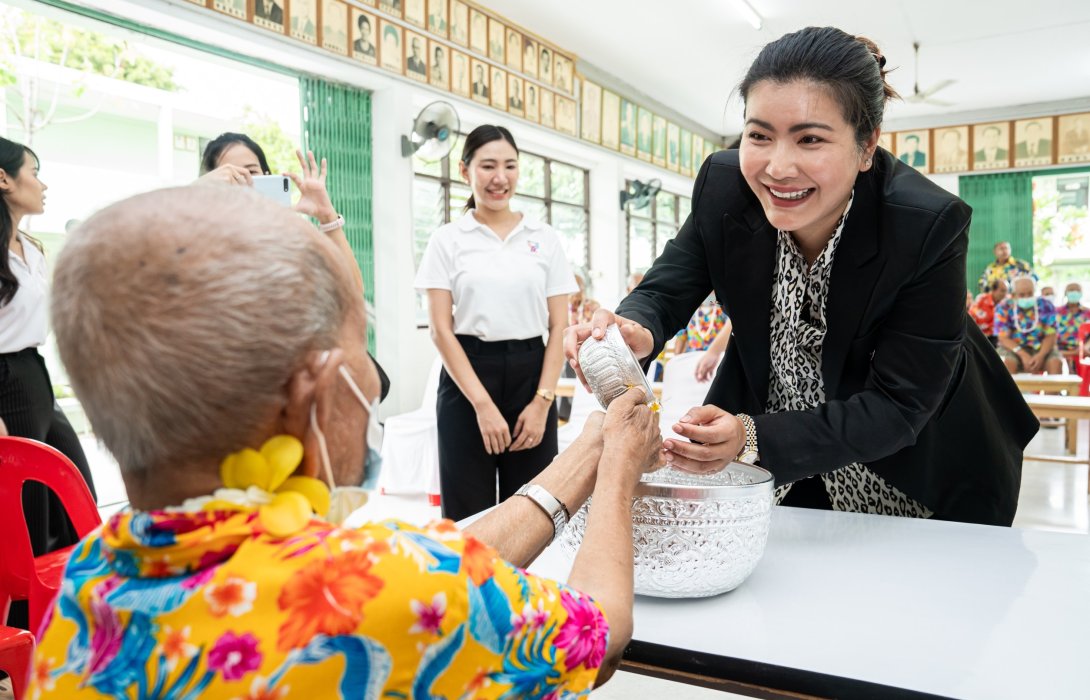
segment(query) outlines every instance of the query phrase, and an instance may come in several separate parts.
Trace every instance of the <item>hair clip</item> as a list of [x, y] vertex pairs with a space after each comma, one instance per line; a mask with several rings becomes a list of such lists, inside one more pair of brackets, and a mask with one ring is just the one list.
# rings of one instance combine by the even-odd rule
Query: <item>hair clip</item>
[[879, 65], [880, 69], [884, 68], [886, 64], [886, 58], [881, 54], [874, 54], [877, 61]]

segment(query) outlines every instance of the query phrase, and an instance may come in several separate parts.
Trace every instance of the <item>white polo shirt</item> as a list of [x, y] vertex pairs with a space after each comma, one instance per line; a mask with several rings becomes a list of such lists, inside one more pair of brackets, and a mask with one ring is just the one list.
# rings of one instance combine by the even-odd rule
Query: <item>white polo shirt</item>
[[45, 343], [48, 326], [49, 291], [46, 261], [41, 251], [27, 237], [20, 234], [25, 260], [9, 249], [9, 266], [20, 285], [10, 303], [0, 307], [0, 353], [14, 353], [30, 347], [38, 347]]
[[437, 229], [429, 241], [414, 282], [417, 290], [442, 289], [451, 291], [454, 307], [454, 333], [475, 336], [485, 341], [516, 340], [543, 336], [548, 328], [548, 297], [575, 293], [578, 289], [558, 236], [550, 226], [525, 215], [515, 229], [503, 240], [489, 228], [477, 220], [471, 210], [459, 219]]

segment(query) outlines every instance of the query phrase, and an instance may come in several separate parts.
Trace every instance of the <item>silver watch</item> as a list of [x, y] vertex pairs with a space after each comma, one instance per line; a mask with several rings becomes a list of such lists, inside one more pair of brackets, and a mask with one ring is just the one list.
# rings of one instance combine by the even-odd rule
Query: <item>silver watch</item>
[[515, 495], [529, 498], [549, 516], [553, 523], [554, 528], [553, 539], [557, 537], [567, 524], [569, 519], [569, 515], [566, 506], [543, 487], [537, 484], [525, 484], [516, 491]]
[[758, 450], [757, 437], [755, 423], [749, 415], [742, 413], [736, 414], [736, 416], [742, 424], [745, 431], [745, 442], [739, 454], [736, 458], [736, 461], [752, 465], [757, 463], [760, 459]]

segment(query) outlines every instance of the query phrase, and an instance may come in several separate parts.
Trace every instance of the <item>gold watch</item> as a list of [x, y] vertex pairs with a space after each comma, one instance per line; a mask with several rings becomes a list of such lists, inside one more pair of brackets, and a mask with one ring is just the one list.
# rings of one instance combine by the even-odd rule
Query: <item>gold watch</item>
[[753, 465], [760, 461], [758, 450], [756, 428], [753, 418], [746, 414], [740, 413], [735, 415], [743, 425], [745, 432], [745, 443], [735, 461]]
[[544, 399], [548, 402], [552, 402], [555, 397], [555, 392], [544, 388], [540, 388], [536, 391], [536, 395]]

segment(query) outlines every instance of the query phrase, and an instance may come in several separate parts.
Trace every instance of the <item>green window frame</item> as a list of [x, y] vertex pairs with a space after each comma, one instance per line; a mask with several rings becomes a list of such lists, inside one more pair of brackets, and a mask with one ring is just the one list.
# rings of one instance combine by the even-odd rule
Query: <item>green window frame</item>
[[[630, 204], [626, 207], [625, 218], [625, 276], [646, 271], [662, 252], [667, 242], [673, 238], [688, 217], [691, 207], [691, 197], [679, 194], [661, 191], [644, 206], [637, 208]], [[631, 187], [632, 181], [626, 181], [626, 190]]]

